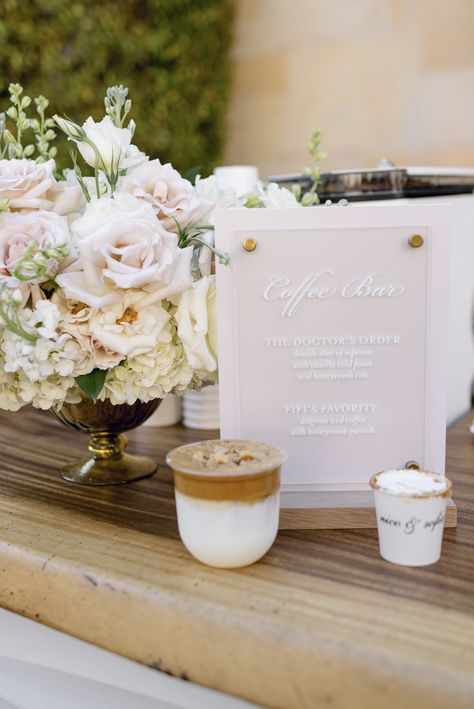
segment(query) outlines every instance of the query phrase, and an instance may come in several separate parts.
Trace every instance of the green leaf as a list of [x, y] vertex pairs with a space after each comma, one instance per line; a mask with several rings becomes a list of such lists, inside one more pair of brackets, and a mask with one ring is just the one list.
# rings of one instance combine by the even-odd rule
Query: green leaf
[[98, 369], [96, 368], [86, 375], [82, 375], [75, 378], [77, 384], [83, 392], [91, 398], [95, 403], [104, 385], [107, 373], [107, 370]]
[[201, 171], [201, 165], [193, 167], [192, 168], [188, 170], [184, 176], [184, 178], [190, 182], [194, 186], [197, 175], [199, 175]]

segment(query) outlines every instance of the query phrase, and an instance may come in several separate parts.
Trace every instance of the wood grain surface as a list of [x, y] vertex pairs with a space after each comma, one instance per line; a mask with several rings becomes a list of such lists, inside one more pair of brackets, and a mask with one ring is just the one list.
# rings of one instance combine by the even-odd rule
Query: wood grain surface
[[[223, 571], [207, 568], [192, 559], [181, 544], [177, 532], [170, 472], [163, 466], [153, 478], [127, 486], [103, 489], [74, 487], [57, 478], [56, 469], [84, 452], [86, 438], [67, 430], [45, 413], [27, 411], [16, 414], [0, 413], [0, 605], [152, 667], [277, 709], [413, 709], [473, 709], [474, 697], [474, 445], [465, 420], [448, 433], [447, 475], [453, 480], [458, 512], [458, 528], [446, 530], [442, 557], [439, 563], [422, 569], [391, 566], [379, 557], [375, 530], [297, 530], [280, 532], [272, 551], [259, 563], [241, 570]], [[176, 427], [158, 429], [143, 428], [130, 434], [130, 451], [153, 455], [163, 464], [165, 453], [177, 444], [202, 438], [204, 433]]]

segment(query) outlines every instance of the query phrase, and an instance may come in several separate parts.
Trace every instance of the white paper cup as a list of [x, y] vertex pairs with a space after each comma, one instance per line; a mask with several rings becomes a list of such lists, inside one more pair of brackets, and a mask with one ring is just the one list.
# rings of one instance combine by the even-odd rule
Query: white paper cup
[[[408, 485], [406, 490], [393, 491], [383, 487], [383, 471], [372, 476], [370, 482], [374, 495], [381, 557], [392, 563], [409, 566], [423, 566], [435, 563], [440, 557], [447, 501], [451, 494], [452, 486], [450, 481], [443, 476], [426, 471], [405, 470], [407, 471], [389, 471], [410, 475], [410, 482], [414, 481], [415, 487]], [[416, 490], [416, 475], [426, 476], [443, 488], [433, 491], [423, 491], [423, 486]]]

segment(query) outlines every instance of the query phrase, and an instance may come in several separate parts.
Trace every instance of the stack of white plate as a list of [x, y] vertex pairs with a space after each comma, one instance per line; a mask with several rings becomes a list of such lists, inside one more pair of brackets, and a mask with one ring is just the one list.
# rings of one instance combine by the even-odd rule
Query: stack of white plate
[[184, 425], [190, 428], [203, 429], [218, 429], [220, 425], [219, 416], [219, 391], [217, 383], [216, 385], [208, 386], [199, 391], [189, 391], [183, 398], [183, 421]]

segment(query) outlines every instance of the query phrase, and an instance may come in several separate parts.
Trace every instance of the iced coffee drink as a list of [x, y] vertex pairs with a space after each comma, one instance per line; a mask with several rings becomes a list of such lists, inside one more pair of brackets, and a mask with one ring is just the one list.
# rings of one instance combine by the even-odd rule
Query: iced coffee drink
[[226, 568], [245, 566], [258, 560], [269, 550], [277, 534], [279, 515], [280, 468], [287, 455], [281, 449], [271, 445], [247, 440], [213, 440], [182, 446], [170, 452], [166, 460], [174, 472], [175, 495], [179, 530], [182, 541], [193, 556], [208, 565]]

